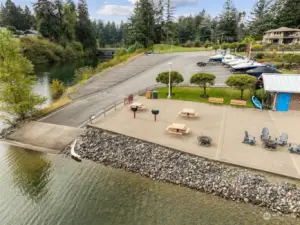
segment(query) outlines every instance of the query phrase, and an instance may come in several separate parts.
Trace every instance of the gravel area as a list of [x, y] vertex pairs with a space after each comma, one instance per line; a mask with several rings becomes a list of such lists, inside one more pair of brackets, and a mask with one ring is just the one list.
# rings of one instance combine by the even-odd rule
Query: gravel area
[[87, 128], [77, 140], [75, 151], [84, 158], [117, 168], [121, 168], [131, 172], [135, 172], [152, 179], [182, 185], [231, 200], [241, 202], [245, 202], [267, 208], [273, 212], [288, 214], [300, 217], [300, 189], [293, 184], [285, 183], [280, 184], [270, 183], [264, 175], [260, 175], [249, 172], [249, 170], [228, 165], [173, 150], [151, 143], [123, 135], [110, 133], [96, 128]]

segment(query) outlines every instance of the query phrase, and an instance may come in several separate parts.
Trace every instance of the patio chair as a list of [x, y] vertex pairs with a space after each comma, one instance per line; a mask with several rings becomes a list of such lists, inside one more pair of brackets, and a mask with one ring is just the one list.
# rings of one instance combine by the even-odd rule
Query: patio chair
[[300, 144], [299, 144], [295, 146], [291, 146], [291, 145], [290, 143], [288, 149], [291, 153], [295, 153], [300, 154]]
[[288, 134], [286, 133], [281, 133], [279, 140], [276, 139], [278, 144], [278, 145], [282, 146], [287, 145], [288, 138]]
[[256, 140], [254, 136], [250, 136], [248, 133], [248, 131], [245, 131], [245, 134], [244, 139], [242, 143], [248, 144], [251, 145], [255, 145], [256, 144]]
[[271, 138], [269, 135], [269, 131], [268, 128], [264, 127], [262, 130], [261, 136], [261, 140], [263, 141], [267, 140]]

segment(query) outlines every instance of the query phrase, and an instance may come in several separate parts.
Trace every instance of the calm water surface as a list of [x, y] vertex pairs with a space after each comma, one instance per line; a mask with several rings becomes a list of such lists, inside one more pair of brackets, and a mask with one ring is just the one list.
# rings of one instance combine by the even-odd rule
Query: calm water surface
[[97, 225], [152, 225], [156, 224], [167, 225], [205, 225], [210, 224], [219, 225], [247, 224], [251, 225], [258, 224], [299, 224], [300, 222], [290, 217], [273, 217], [268, 221], [263, 219], [263, 209], [247, 204], [236, 203], [182, 187], [164, 183], [156, 182], [138, 175], [104, 166], [88, 161], [78, 163], [62, 155], [51, 155], [39, 153], [14, 147], [10, 147], [2, 144], [0, 148], [0, 217], [1, 225], [39, 225], [43, 224], [50, 225]]

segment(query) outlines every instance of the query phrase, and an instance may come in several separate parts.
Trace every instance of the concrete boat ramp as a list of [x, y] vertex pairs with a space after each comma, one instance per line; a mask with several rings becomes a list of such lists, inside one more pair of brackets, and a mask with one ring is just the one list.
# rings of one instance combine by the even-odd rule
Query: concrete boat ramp
[[19, 129], [9, 135], [5, 141], [9, 144], [34, 150], [44, 152], [57, 154], [70, 144], [74, 139], [79, 136], [83, 129], [78, 128], [59, 125], [47, 123], [39, 122], [32, 121], [24, 125]]

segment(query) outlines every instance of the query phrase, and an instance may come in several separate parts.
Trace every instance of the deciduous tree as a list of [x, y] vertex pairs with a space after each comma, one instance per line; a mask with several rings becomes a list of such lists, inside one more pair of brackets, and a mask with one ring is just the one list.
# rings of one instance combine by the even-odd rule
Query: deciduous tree
[[[176, 71], [171, 71], [170, 79], [171, 77], [170, 85], [171, 95], [172, 93], [172, 88], [178, 84], [183, 82], [184, 80], [183, 76], [178, 72]], [[159, 74], [158, 75], [156, 78], [156, 82], [164, 84], [168, 86], [169, 86], [169, 72], [167, 71], [168, 72], [163, 72]]]
[[191, 77], [190, 82], [191, 84], [195, 84], [199, 86], [199, 87], [203, 87], [204, 92], [203, 97], [207, 97], [206, 90], [207, 86], [212, 85], [214, 85], [216, 77], [215, 75], [207, 73], [196, 73]]
[[26, 117], [30, 116], [36, 111], [38, 106], [44, 103], [45, 99], [33, 93], [32, 87], [35, 83], [35, 77], [30, 75], [33, 73], [33, 66], [31, 62], [21, 54], [21, 50], [19, 40], [11, 37], [10, 32], [4, 30], [0, 30], [0, 81], [1, 85], [0, 90], [0, 94], [1, 110], [6, 112], [21, 119], [25, 119]]
[[241, 95], [240, 97], [242, 101], [243, 99], [244, 90], [252, 88], [255, 83], [256, 83], [256, 79], [254, 76], [246, 75], [232, 75], [234, 76], [230, 76], [226, 81], [226, 85], [233, 87], [241, 91]]

